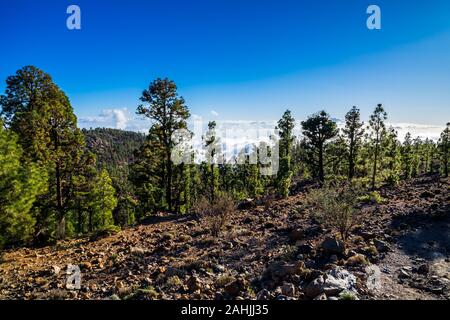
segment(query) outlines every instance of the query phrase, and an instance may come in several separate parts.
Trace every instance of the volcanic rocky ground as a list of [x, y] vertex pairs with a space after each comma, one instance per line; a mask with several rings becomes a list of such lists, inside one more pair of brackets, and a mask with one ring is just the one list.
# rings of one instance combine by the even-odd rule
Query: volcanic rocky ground
[[[0, 299], [279, 299], [450, 299], [450, 180], [432, 176], [424, 176], [403, 183], [395, 187], [382, 187], [379, 194], [386, 200], [381, 203], [365, 203], [358, 209], [358, 221], [345, 248], [340, 241], [334, 239], [333, 230], [327, 230], [314, 219], [314, 214], [303, 205], [307, 189], [301, 188], [287, 199], [262, 202], [249, 202], [230, 215], [226, 228], [219, 237], [211, 237], [205, 222], [192, 215], [179, 216], [163, 214], [151, 217], [142, 224], [108, 237], [94, 240], [85, 238], [60, 242], [55, 246], [9, 250], [4, 253], [0, 265]], [[70, 263], [81, 268], [81, 290], [67, 290], [67, 267]]]

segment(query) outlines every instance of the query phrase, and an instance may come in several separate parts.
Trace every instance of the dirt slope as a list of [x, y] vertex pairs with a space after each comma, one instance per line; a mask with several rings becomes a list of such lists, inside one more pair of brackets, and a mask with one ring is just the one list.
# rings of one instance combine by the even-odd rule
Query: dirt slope
[[[382, 204], [367, 204], [361, 210], [360, 225], [356, 227], [345, 251], [333, 253], [322, 247], [321, 242], [332, 233], [322, 228], [303, 207], [304, 193], [299, 193], [286, 199], [236, 212], [231, 215], [227, 228], [219, 238], [211, 237], [204, 223], [193, 216], [158, 216], [148, 219], [145, 224], [125, 230], [115, 235], [95, 241], [80, 239], [62, 242], [55, 246], [35, 249], [25, 248], [6, 252], [0, 265], [0, 299], [243, 299], [338, 299], [346, 287], [358, 299], [450, 299], [450, 263], [450, 204], [449, 181], [432, 177], [422, 177], [402, 184], [394, 188], [384, 188], [380, 192], [387, 201]], [[81, 290], [67, 290], [67, 264], [78, 265], [81, 270]], [[367, 266], [381, 272], [375, 279], [375, 289], [368, 285]]]

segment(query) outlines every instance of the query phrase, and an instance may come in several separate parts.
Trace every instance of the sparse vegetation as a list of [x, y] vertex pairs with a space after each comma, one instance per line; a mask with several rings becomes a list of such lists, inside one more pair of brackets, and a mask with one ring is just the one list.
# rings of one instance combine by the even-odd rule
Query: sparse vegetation
[[311, 208], [315, 217], [322, 223], [327, 226], [335, 229], [340, 235], [344, 242], [345, 242], [352, 227], [354, 226], [356, 219], [357, 207], [356, 209], [358, 194], [361, 192], [351, 185], [349, 184], [344, 184], [340, 186], [326, 186], [320, 189], [311, 191], [307, 199], [307, 202]]
[[212, 236], [217, 237], [224, 228], [228, 220], [229, 215], [234, 209], [234, 200], [228, 195], [224, 194], [217, 197], [212, 204], [205, 198], [200, 199], [196, 205], [195, 211], [201, 218], [205, 223]]

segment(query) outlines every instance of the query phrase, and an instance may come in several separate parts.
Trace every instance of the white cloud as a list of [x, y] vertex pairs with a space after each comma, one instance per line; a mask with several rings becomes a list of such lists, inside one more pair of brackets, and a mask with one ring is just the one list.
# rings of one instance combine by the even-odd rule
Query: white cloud
[[119, 129], [123, 130], [127, 129], [128, 123], [130, 119], [127, 108], [121, 109], [106, 109], [101, 112], [98, 116], [93, 116], [80, 118], [80, 123], [82, 127], [94, 128], [97, 127], [105, 127]]
[[216, 117], [220, 115], [219, 114], [217, 111], [213, 110], [210, 111], [211, 115], [212, 115]]

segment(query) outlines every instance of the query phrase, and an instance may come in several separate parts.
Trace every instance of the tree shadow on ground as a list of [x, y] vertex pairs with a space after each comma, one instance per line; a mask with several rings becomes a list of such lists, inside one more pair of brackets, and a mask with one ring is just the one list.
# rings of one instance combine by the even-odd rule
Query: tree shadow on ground
[[431, 261], [444, 258], [450, 256], [450, 206], [446, 205], [443, 209], [431, 214], [417, 212], [406, 215], [401, 215], [393, 218], [391, 225], [392, 229], [402, 230], [401, 234], [396, 240], [401, 250], [406, 254], [412, 257], [416, 257]]
[[149, 216], [143, 219], [140, 224], [145, 225], [153, 225], [165, 222], [172, 222], [181, 223], [186, 222], [197, 219], [195, 215], [191, 214], [179, 215], [181, 214], [164, 213], [166, 214], [164, 214]]

